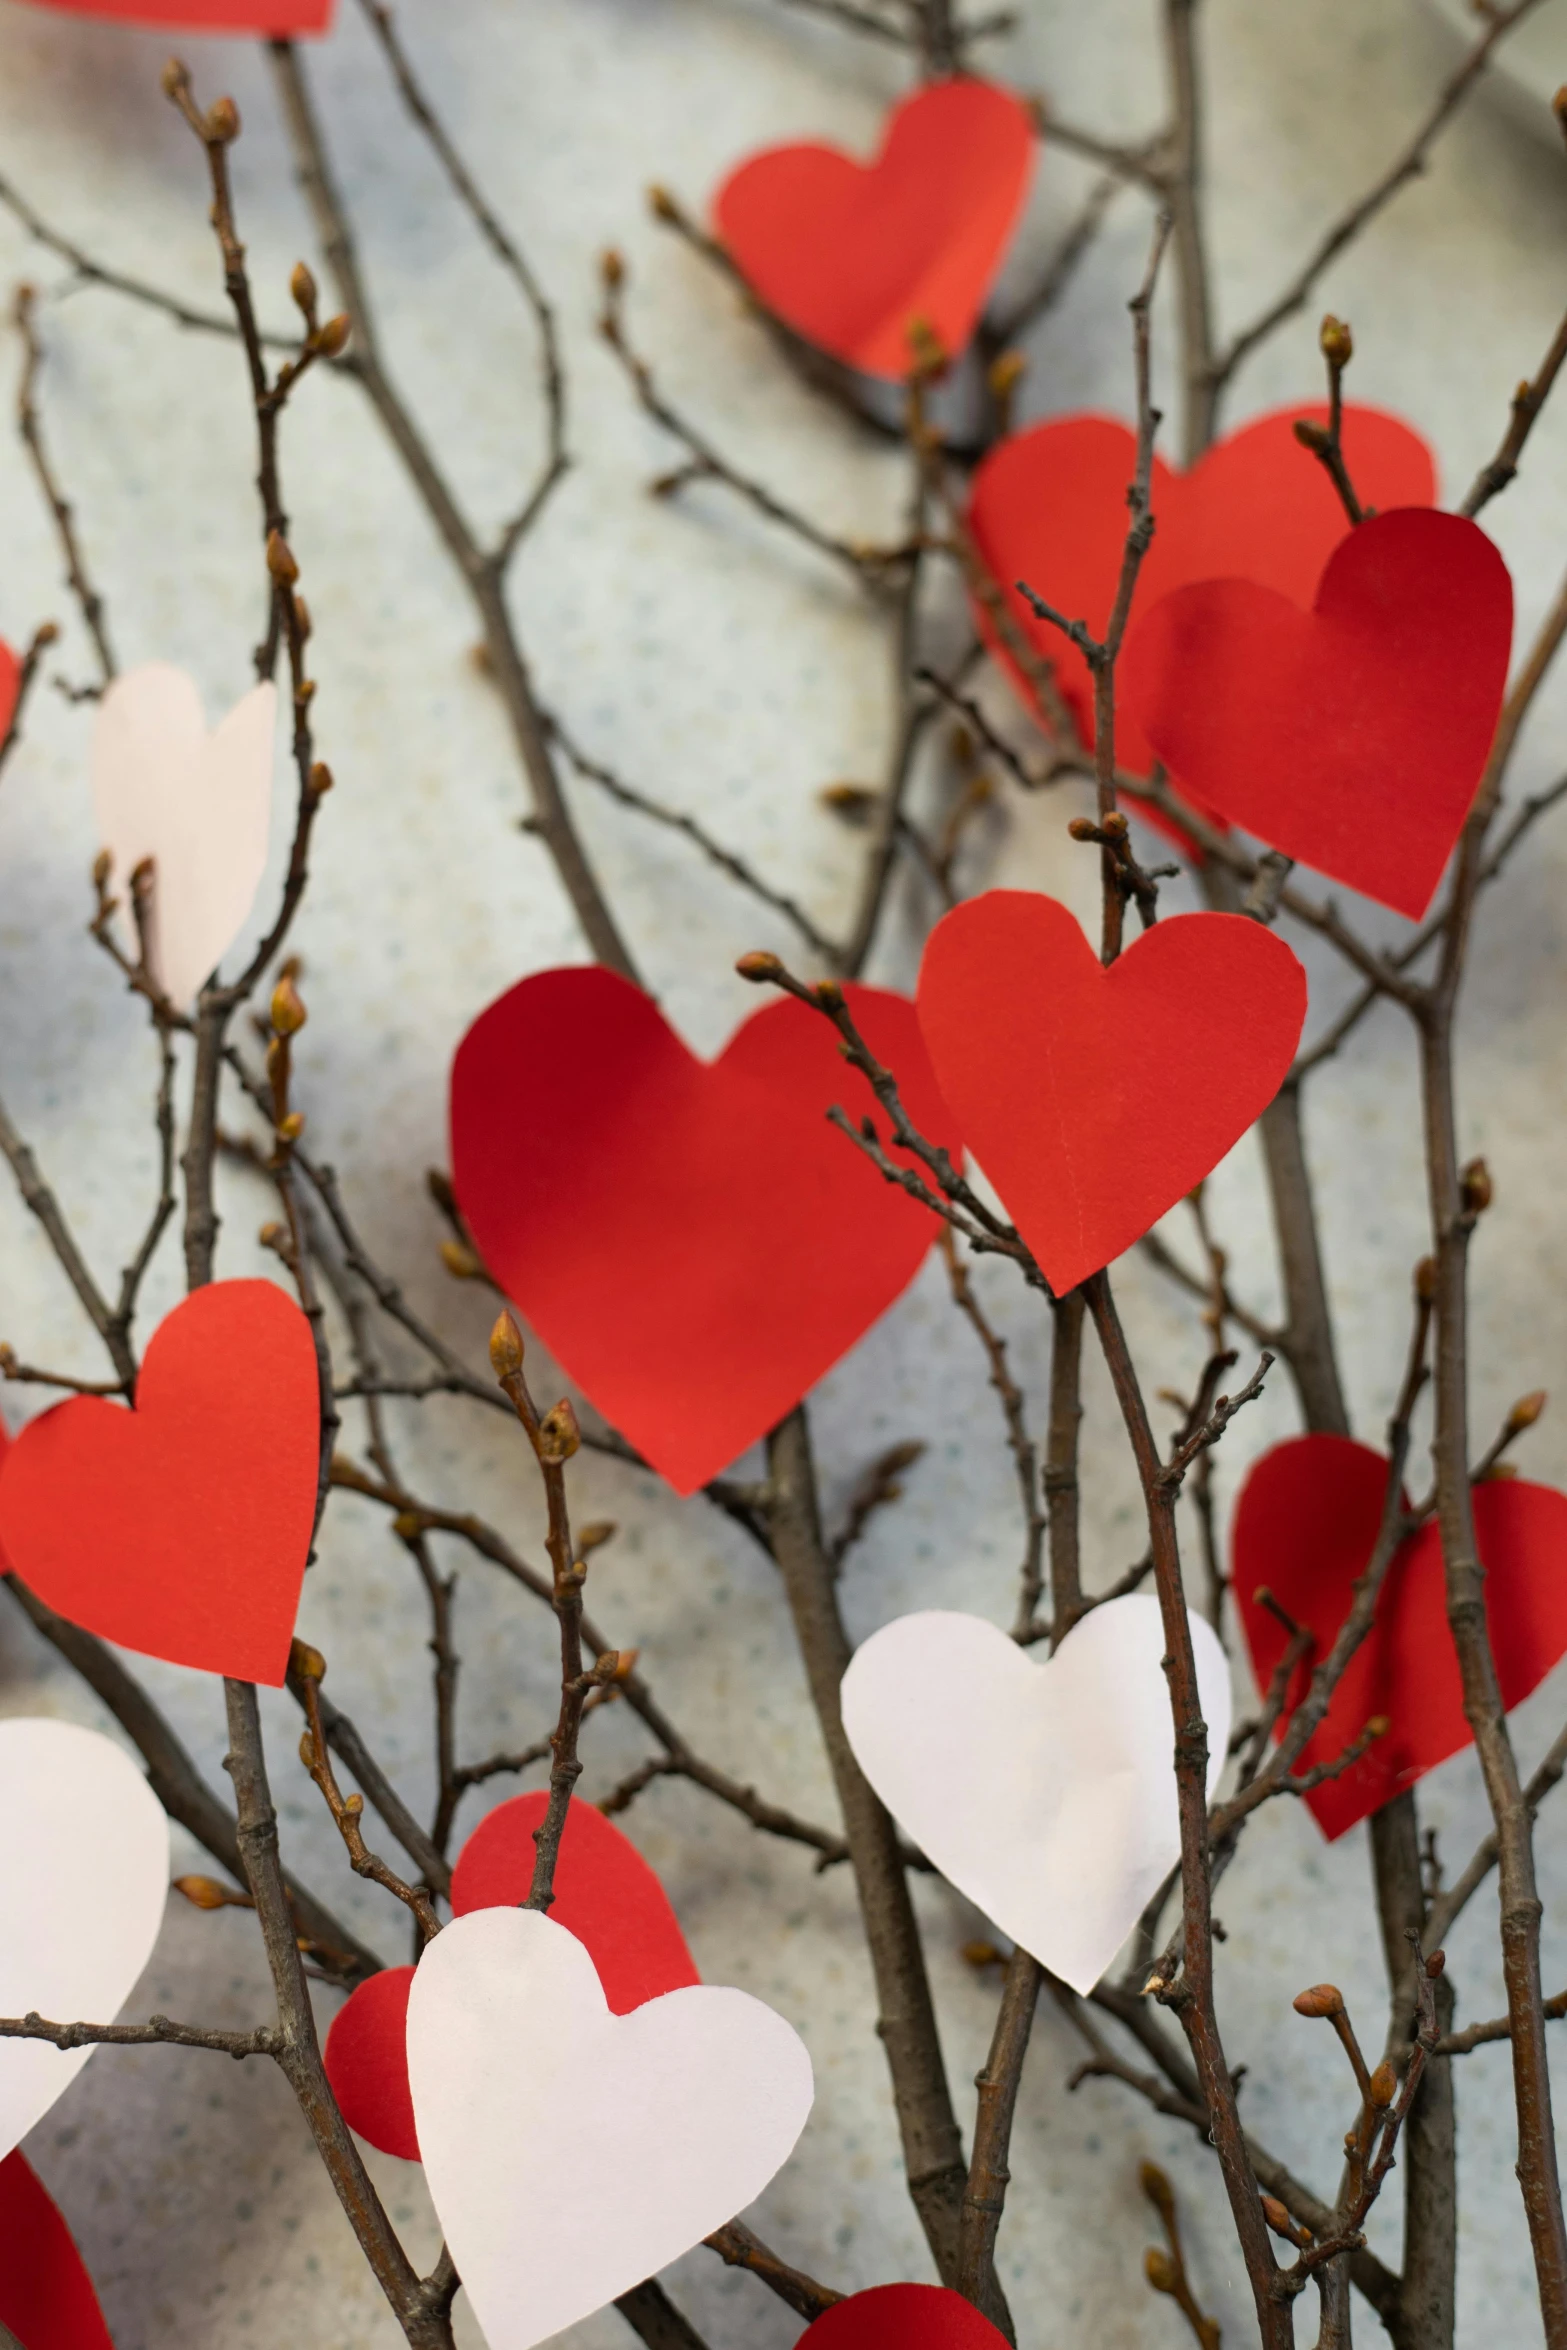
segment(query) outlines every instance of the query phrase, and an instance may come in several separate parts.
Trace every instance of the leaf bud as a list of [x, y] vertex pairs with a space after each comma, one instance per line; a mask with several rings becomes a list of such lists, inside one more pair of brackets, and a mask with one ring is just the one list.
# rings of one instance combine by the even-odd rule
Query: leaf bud
[[1145, 2253], [1144, 2266], [1147, 2282], [1155, 2291], [1170, 2295], [1176, 2294], [1179, 2288], [1176, 2266], [1169, 2252], [1160, 2247], [1149, 2247]]
[[828, 1012], [835, 1012], [844, 1006], [845, 999], [842, 985], [833, 979], [817, 983], [812, 992], [820, 1008]]
[[290, 275], [289, 289], [292, 300], [308, 322], [314, 319], [319, 293], [314, 275], [304, 260], [299, 260]]
[[449, 1238], [440, 1243], [439, 1254], [447, 1272], [457, 1279], [478, 1279], [484, 1277], [484, 1267], [477, 1255], [470, 1247], [454, 1238]]
[[312, 339], [315, 347], [324, 358], [333, 359], [341, 355], [349, 342], [352, 330], [350, 317], [345, 311], [331, 317], [317, 330]]
[[206, 119], [206, 135], [216, 143], [227, 144], [237, 139], [241, 131], [241, 120], [237, 106], [231, 97], [223, 96], [217, 99], [209, 110]]
[[1384, 2060], [1376, 2068], [1371, 2077], [1369, 2088], [1370, 2103], [1379, 2110], [1383, 2110], [1392, 2104], [1397, 2092], [1398, 2078], [1396, 2070], [1391, 2062]]
[[1272, 2231], [1288, 2240], [1293, 2241], [1295, 2236], [1294, 2224], [1286, 2207], [1275, 2197], [1264, 2192], [1260, 2198], [1265, 2219]]
[[1140, 2188], [1147, 2200], [1163, 2214], [1173, 2214], [1175, 2204], [1173, 2189], [1166, 2173], [1152, 2161], [1145, 2160], [1140, 2163], [1138, 2175]]
[[1390, 1728], [1390, 1717], [1384, 1714], [1379, 1714], [1370, 1718], [1366, 1725], [1366, 1736], [1372, 1740], [1385, 1736]]
[[623, 256], [616, 248], [610, 247], [603, 252], [600, 259], [600, 273], [603, 286], [610, 292], [618, 291], [624, 283], [626, 275], [626, 267]]
[[1303, 2017], [1330, 2019], [1343, 2014], [1345, 2005], [1341, 1991], [1330, 1982], [1307, 1988], [1292, 2001], [1295, 2011]]
[[266, 545], [266, 561], [269, 574], [276, 585], [292, 587], [299, 578], [299, 567], [280, 531], [273, 529], [269, 533]]
[[492, 1328], [489, 1340], [490, 1360], [497, 1379], [503, 1382], [521, 1372], [524, 1360], [524, 1346], [519, 1328], [509, 1309], [503, 1307]]
[[1488, 1209], [1494, 1197], [1493, 1184], [1486, 1161], [1479, 1156], [1466, 1164], [1459, 1179], [1463, 1212], [1470, 1217], [1477, 1217]]
[[1414, 1293], [1418, 1302], [1428, 1305], [1434, 1302], [1436, 1291], [1437, 1265], [1434, 1257], [1426, 1256], [1419, 1261], [1414, 1274]]
[[1318, 342], [1323, 355], [1334, 368], [1344, 368], [1352, 358], [1354, 347], [1350, 325], [1327, 313], [1322, 320]]
[[109, 850], [101, 850], [94, 861], [92, 869], [92, 879], [95, 889], [100, 892], [107, 886], [112, 870], [113, 859]]
[[165, 64], [160, 74], [160, 84], [165, 96], [173, 99], [189, 86], [189, 72], [183, 60], [172, 56]]
[[1014, 394], [1027, 369], [1027, 359], [1023, 353], [1015, 349], [1007, 349], [1000, 353], [992, 363], [987, 374], [988, 389], [998, 404], [1004, 405]]
[[576, 1539], [578, 1554], [584, 1557], [613, 1539], [619, 1528], [614, 1521], [594, 1521], [579, 1529]]
[[1083, 817], [1071, 819], [1067, 827], [1070, 838], [1080, 843], [1095, 843], [1099, 836], [1099, 828], [1094, 819]]
[[1521, 1433], [1534, 1425], [1542, 1415], [1548, 1399], [1547, 1390], [1534, 1390], [1515, 1402], [1508, 1415], [1506, 1426], [1508, 1434]]
[[776, 954], [758, 951], [745, 954], [738, 958], [734, 967], [738, 975], [750, 982], [758, 984], [778, 980], [783, 974], [784, 966]]
[[243, 1898], [217, 1880], [204, 1875], [192, 1874], [173, 1879], [172, 1889], [197, 1908], [208, 1912], [232, 1905], [247, 1906]]
[[296, 1142], [304, 1131], [306, 1121], [303, 1113], [296, 1110], [286, 1114], [277, 1125], [276, 1131], [281, 1140], [290, 1143]]
[[648, 207], [653, 216], [666, 224], [677, 223], [680, 217], [679, 207], [669, 190], [663, 184], [654, 182], [648, 186], [647, 193]]
[[967, 1942], [961, 1946], [960, 1955], [969, 1966], [977, 1971], [1005, 1963], [1003, 1953], [993, 1942], [981, 1939]]
[[271, 1027], [276, 1037], [290, 1037], [299, 1032], [306, 1023], [307, 1013], [290, 974], [285, 974], [279, 980], [273, 992], [269, 1013]]
[[318, 1683], [324, 1679], [327, 1667], [323, 1654], [310, 1644], [296, 1638], [291, 1642], [289, 1672], [302, 1680]]
[[319, 799], [333, 788], [334, 778], [332, 771], [325, 762], [317, 761], [312, 764], [309, 776], [309, 787], [313, 795]]
[[552, 1464], [568, 1461], [580, 1448], [581, 1436], [574, 1409], [569, 1399], [562, 1399], [544, 1416], [539, 1429], [539, 1449], [541, 1459]]
[[1438, 1950], [1425, 1960], [1425, 1971], [1428, 1979], [1436, 1980], [1444, 1973], [1446, 1964], [1445, 1951]]

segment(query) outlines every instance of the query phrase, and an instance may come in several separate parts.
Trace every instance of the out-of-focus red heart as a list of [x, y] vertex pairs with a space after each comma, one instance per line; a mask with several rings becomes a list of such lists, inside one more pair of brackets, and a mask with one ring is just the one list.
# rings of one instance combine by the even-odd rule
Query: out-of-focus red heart
[[[625, 2014], [649, 2000], [701, 1980], [661, 1881], [628, 1838], [596, 1809], [575, 1800], [569, 1807], [557, 1862], [552, 1920], [577, 1936], [592, 1957], [612, 2013]], [[417, 2161], [418, 2147], [405, 2053], [407, 2006], [414, 1968], [387, 1969], [356, 1988], [332, 2024], [324, 2051], [328, 2076], [344, 2116], [357, 2133], [384, 2152]], [[547, 1792], [533, 1790], [497, 1807], [474, 1830], [454, 1867], [451, 1902], [455, 1916], [488, 1907], [521, 1905], [530, 1890], [536, 1851], [534, 1836], [547, 1813]]]
[[[1128, 524], [1126, 495], [1135, 467], [1135, 435], [1108, 416], [1082, 415], [1049, 420], [1003, 440], [974, 472], [968, 520], [972, 536], [1022, 636], [1055, 666], [1057, 682], [1087, 744], [1094, 742], [1093, 685], [1084, 657], [1060, 631], [1034, 615], [1016, 589], [1021, 579], [1058, 610], [1103, 636], [1119, 579]], [[1179, 586], [1222, 578], [1250, 579], [1309, 609], [1326, 561], [1351, 527], [1326, 470], [1294, 437], [1296, 419], [1326, 422], [1328, 410], [1309, 404], [1260, 417], [1215, 444], [1185, 473], [1155, 457], [1151, 484], [1156, 529], [1139, 574], [1134, 612], [1139, 616]], [[1428, 446], [1401, 420], [1374, 409], [1346, 405], [1342, 416], [1345, 459], [1363, 505], [1378, 508], [1430, 506], [1437, 495], [1434, 462]], [[1116, 749], [1121, 767], [1143, 774], [1154, 752], [1133, 714], [1117, 710]], [[1033, 693], [998, 638], [983, 605], [976, 602], [976, 624], [1029, 704]]]
[[[1255, 1463], [1241, 1491], [1233, 1529], [1233, 1582], [1256, 1679], [1266, 1688], [1289, 1643], [1284, 1626], [1255, 1599], [1264, 1584], [1293, 1619], [1316, 1634], [1316, 1648], [1294, 1676], [1280, 1728], [1282, 1732], [1349, 1611], [1352, 1586], [1373, 1550], [1390, 1471], [1385, 1457], [1345, 1438], [1314, 1433], [1279, 1446]], [[1348, 1665], [1324, 1718], [1295, 1766], [1301, 1770], [1334, 1760], [1380, 1715], [1390, 1724], [1350, 1769], [1304, 1796], [1323, 1834], [1333, 1840], [1473, 1739], [1463, 1713], [1460, 1671], [1446, 1620], [1444, 1571], [1439, 1529], [1429, 1522], [1401, 1544], [1389, 1568], [1372, 1630]], [[1509, 1709], [1522, 1701], [1567, 1651], [1567, 1496], [1547, 1487], [1499, 1478], [1478, 1484], [1473, 1497], [1478, 1548], [1486, 1573], [1487, 1620], [1503, 1699]]]
[[800, 2350], [888, 2350], [1003, 2350], [1005, 2338], [974, 2306], [952, 2290], [923, 2284], [892, 2284], [854, 2294], [829, 2309], [811, 2325], [801, 2339]]
[[21, 664], [15, 652], [4, 640], [0, 640], [0, 741], [5, 737], [15, 713], [20, 690]]
[[319, 1471], [320, 1409], [317, 1359], [308, 1320], [283, 1290], [265, 1280], [233, 1280], [197, 1289], [163, 1320], [144, 1353], [134, 1411], [101, 1397], [73, 1397], [30, 1423], [7, 1450], [0, 1468], [0, 1543], [13, 1570], [48, 1606], [99, 1636], [169, 1661], [268, 1685], [282, 1685], [314, 1522]]
[[[842, 1060], [829, 1022], [792, 998], [772, 1002], [741, 1025], [714, 1064], [698, 1061], [641, 991], [602, 968], [552, 970], [522, 982], [480, 1016], [455, 1055], [451, 1088], [452, 1169], [457, 1198], [490, 1271], [552, 1353], [597, 1407], [682, 1494], [694, 1491], [782, 1418], [895, 1300], [915, 1274], [935, 1236], [931, 1213], [888, 1185], [825, 1114], [836, 1103], [858, 1118], [877, 1109], [868, 1087]], [[851, 986], [848, 1000], [873, 1052], [897, 1073], [909, 1112], [925, 1135], [958, 1147], [925, 1054], [912, 1004], [896, 995]]]
[[26, 2350], [114, 2350], [91, 2278], [63, 2216], [19, 2149], [0, 2160], [0, 2321]]
[[30, 0], [30, 4], [58, 12], [142, 25], [235, 35], [282, 37], [325, 32], [331, 24], [334, 0]]
[[1306, 1011], [1306, 978], [1299, 961], [1271, 931], [1239, 915], [1193, 914], [1162, 920], [1104, 969], [1069, 909], [1040, 894], [995, 890], [961, 904], [939, 922], [925, 949], [916, 1001], [935, 1074], [964, 1138], [1058, 1295], [1126, 1250], [1215, 1166], [1271, 1101], [1291, 1063]]
[[1191, 796], [1290, 856], [1414, 919], [1425, 913], [1474, 796], [1491, 744], [1504, 693], [1512, 630], [1512, 586], [1500, 553], [1472, 521], [1432, 510], [1400, 509], [1356, 526], [1330, 556], [1309, 614], [1274, 590], [1240, 580], [1214, 580], [1178, 589], [1147, 611], [1128, 639], [1118, 672], [1127, 706], [1174, 778]]
[[807, 339], [866, 373], [900, 381], [911, 372], [914, 325], [930, 329], [944, 353], [955, 357], [967, 344], [1026, 197], [1038, 130], [1028, 110], [1013, 94], [979, 80], [960, 78], [930, 84], [892, 109], [877, 156], [867, 167], [830, 145], [800, 144], [765, 150], [740, 165], [719, 189], [714, 208], [717, 231], [733, 262], [768, 309]]

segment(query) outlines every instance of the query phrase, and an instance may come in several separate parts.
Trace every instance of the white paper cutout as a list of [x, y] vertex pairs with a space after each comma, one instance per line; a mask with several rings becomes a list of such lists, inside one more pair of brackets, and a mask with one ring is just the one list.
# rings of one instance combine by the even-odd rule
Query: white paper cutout
[[[135, 1762], [106, 1736], [47, 1717], [0, 1720], [0, 2015], [18, 2018], [33, 2010], [52, 2022], [112, 2022], [150, 1959], [163, 1919], [169, 1882], [169, 1836], [165, 1814]], [[94, 2051], [89, 2047], [64, 2053], [46, 2042], [0, 2039], [0, 2158], [9, 2153], [60, 2096]]]
[[235, 940], [249, 916], [267, 860], [276, 720], [276, 689], [269, 681], [252, 688], [209, 734], [198, 687], [184, 671], [166, 663], [150, 663], [122, 674], [104, 693], [94, 732], [91, 765], [95, 814], [101, 845], [112, 855], [112, 881], [128, 912], [130, 872], [144, 857], [154, 859], [150, 960], [154, 977], [173, 1002], [184, 1010]]
[[459, 1916], [424, 1949], [408, 2003], [407, 2056], [420, 2151], [435, 2208], [489, 2350], [528, 2350], [650, 2277], [750, 2203], [789, 2157], [814, 2097], [810, 2056], [790, 2025], [761, 2002], [733, 1988], [694, 1987], [673, 1991], [619, 2018], [610, 2013], [589, 1953], [575, 1937], [539, 1912], [496, 1908]]
[[[883, 1802], [951, 1883], [1050, 1971], [1084, 1994], [1098, 1981], [1180, 1852], [1171, 1709], [1162, 1663], [1165, 1647], [1158, 1601], [1141, 1593], [1107, 1602], [1084, 1617], [1049, 1659], [1041, 1663], [988, 1621], [936, 1610], [894, 1620], [859, 1647], [842, 1682], [843, 1722], [860, 1767]], [[1191, 1628], [1203, 1714], [1209, 1729], [1209, 1797], [1224, 1765], [1231, 1719], [1230, 1673], [1222, 1648], [1207, 1622], [1193, 1616]]]

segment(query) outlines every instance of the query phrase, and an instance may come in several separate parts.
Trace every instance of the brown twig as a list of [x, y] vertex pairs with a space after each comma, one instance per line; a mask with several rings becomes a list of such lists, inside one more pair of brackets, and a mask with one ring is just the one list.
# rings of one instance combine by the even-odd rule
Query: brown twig
[[24, 362], [17, 395], [17, 426], [50, 513], [66, 566], [66, 577], [96, 655], [101, 683], [107, 686], [117, 672], [109, 637], [104, 602], [86, 569], [72, 509], [60, 487], [45, 445], [37, 404], [37, 385], [44, 354], [35, 321], [37, 293], [30, 285], [17, 287], [13, 304], [13, 321], [23, 342]]

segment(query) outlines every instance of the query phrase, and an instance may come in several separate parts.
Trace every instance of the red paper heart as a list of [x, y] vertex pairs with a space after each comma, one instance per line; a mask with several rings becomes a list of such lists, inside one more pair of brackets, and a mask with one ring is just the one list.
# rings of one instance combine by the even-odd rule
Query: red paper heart
[[114, 2350], [92, 2281], [63, 2216], [19, 2149], [0, 2160], [0, 2321], [27, 2350]]
[[971, 1149], [1058, 1295], [1122, 1253], [1214, 1167], [1272, 1100], [1291, 1062], [1306, 1012], [1306, 974], [1275, 934], [1240, 915], [1193, 914], [1162, 920], [1104, 970], [1071, 912], [1048, 896], [995, 890], [961, 904], [939, 922], [924, 951], [917, 996], [919, 1019], [936, 1077]]
[[21, 665], [14, 650], [0, 639], [0, 740], [4, 739], [15, 713], [20, 691]]
[[[455, 1055], [451, 1093], [452, 1168], [457, 1198], [491, 1272], [572, 1378], [680, 1493], [691, 1493], [784, 1416], [908, 1286], [935, 1236], [931, 1214], [886, 1183], [825, 1115], [837, 1103], [857, 1117], [876, 1106], [862, 1079], [844, 1065], [830, 1024], [792, 998], [773, 1002], [744, 1022], [712, 1065], [697, 1060], [641, 991], [601, 968], [551, 970], [522, 982], [480, 1016]], [[851, 987], [848, 999], [873, 1051], [898, 1073], [911, 1115], [926, 1134], [957, 1147], [907, 1000], [880, 991]]]
[[31, 4], [60, 12], [143, 25], [238, 35], [281, 37], [322, 32], [330, 26], [334, 0], [31, 0]]
[[[610, 2010], [621, 2015], [667, 1992], [697, 1984], [701, 1979], [661, 1882], [630, 1840], [595, 1808], [574, 1800], [568, 1811], [557, 1861], [552, 1919], [581, 1940], [593, 1958]], [[384, 1970], [357, 1988], [332, 2023], [324, 2053], [328, 2076], [344, 2116], [356, 2132], [384, 2152], [415, 2161], [419, 2154], [405, 2054], [407, 2004], [414, 1968]], [[451, 1903], [455, 1916], [486, 1907], [521, 1905], [531, 1886], [536, 1849], [533, 1838], [547, 1811], [547, 1792], [534, 1790], [504, 1803], [479, 1823], [454, 1868]]]
[[931, 84], [895, 106], [888, 119], [882, 146], [868, 167], [828, 144], [800, 144], [766, 150], [742, 163], [721, 187], [713, 206], [718, 234], [736, 266], [769, 310], [807, 339], [866, 373], [902, 381], [910, 373], [915, 322], [931, 330], [944, 353], [954, 357], [966, 347], [1029, 188], [1037, 128], [1028, 110], [1013, 94], [981, 81], [962, 78]]
[[319, 1465], [320, 1383], [308, 1319], [280, 1288], [264, 1280], [233, 1280], [198, 1289], [164, 1319], [144, 1352], [134, 1412], [106, 1399], [76, 1396], [25, 1427], [0, 1466], [0, 1540], [12, 1566], [39, 1598], [75, 1623], [124, 1646], [182, 1664], [277, 1687], [284, 1679], [300, 1588], [314, 1527]]
[[798, 2350], [823, 2350], [1005, 2350], [1005, 2337], [970, 2303], [950, 2289], [921, 2284], [893, 2284], [858, 2293], [833, 2306], [806, 2329]]
[[[1094, 741], [1093, 687], [1084, 657], [1057, 629], [1034, 615], [1015, 587], [1022, 580], [1058, 609], [1102, 636], [1119, 581], [1128, 522], [1126, 496], [1135, 465], [1135, 436], [1123, 423], [1085, 414], [1050, 420], [1000, 442], [974, 474], [968, 520], [973, 537], [1021, 633], [1055, 666], [1057, 681], [1086, 742]], [[1216, 443], [1184, 474], [1154, 458], [1152, 488], [1155, 533], [1139, 574], [1135, 611], [1140, 616], [1171, 591], [1192, 582], [1232, 577], [1251, 580], [1309, 609], [1324, 565], [1350, 527], [1326, 470], [1293, 436], [1297, 417], [1326, 422], [1327, 408], [1308, 404], [1263, 416]], [[1435, 466], [1428, 446], [1402, 421], [1373, 408], [1345, 407], [1342, 447], [1360, 499], [1375, 508], [1429, 506], [1436, 498]], [[1120, 765], [1140, 774], [1152, 764], [1153, 752], [1134, 716], [1117, 710], [1116, 747]], [[983, 606], [975, 603], [977, 625], [1030, 706], [1033, 692], [999, 644]]]
[[[1391, 1726], [1349, 1770], [1304, 1797], [1324, 1834], [1332, 1840], [1473, 1740], [1462, 1710], [1461, 1677], [1446, 1619], [1445, 1584], [1439, 1529], [1429, 1522], [1401, 1544], [1389, 1568], [1372, 1630], [1349, 1663], [1324, 1718], [1295, 1767], [1302, 1769], [1333, 1760], [1380, 1714]], [[1283, 1626], [1255, 1600], [1258, 1585], [1266, 1585], [1291, 1617], [1315, 1633], [1318, 1646], [1294, 1677], [1282, 1726], [1305, 1693], [1313, 1666], [1327, 1654], [1350, 1606], [1352, 1585], [1372, 1553], [1386, 1491], [1388, 1464], [1384, 1456], [1345, 1438], [1314, 1433], [1275, 1448], [1252, 1467], [1239, 1498], [1233, 1532], [1234, 1585], [1255, 1675], [1265, 1689], [1289, 1642]], [[1486, 1574], [1487, 1617], [1504, 1705], [1518, 1705], [1567, 1651], [1567, 1495], [1517, 1480], [1488, 1480], [1474, 1488], [1475, 1531]]]
[[1215, 580], [1179, 589], [1148, 611], [1130, 634], [1119, 672], [1126, 703], [1178, 784], [1199, 800], [1293, 857], [1415, 919], [1429, 906], [1486, 762], [1505, 688], [1512, 627], [1512, 586], [1500, 554], [1473, 522], [1436, 511], [1404, 508], [1354, 528], [1328, 560], [1309, 614], [1273, 590], [1240, 580]]

